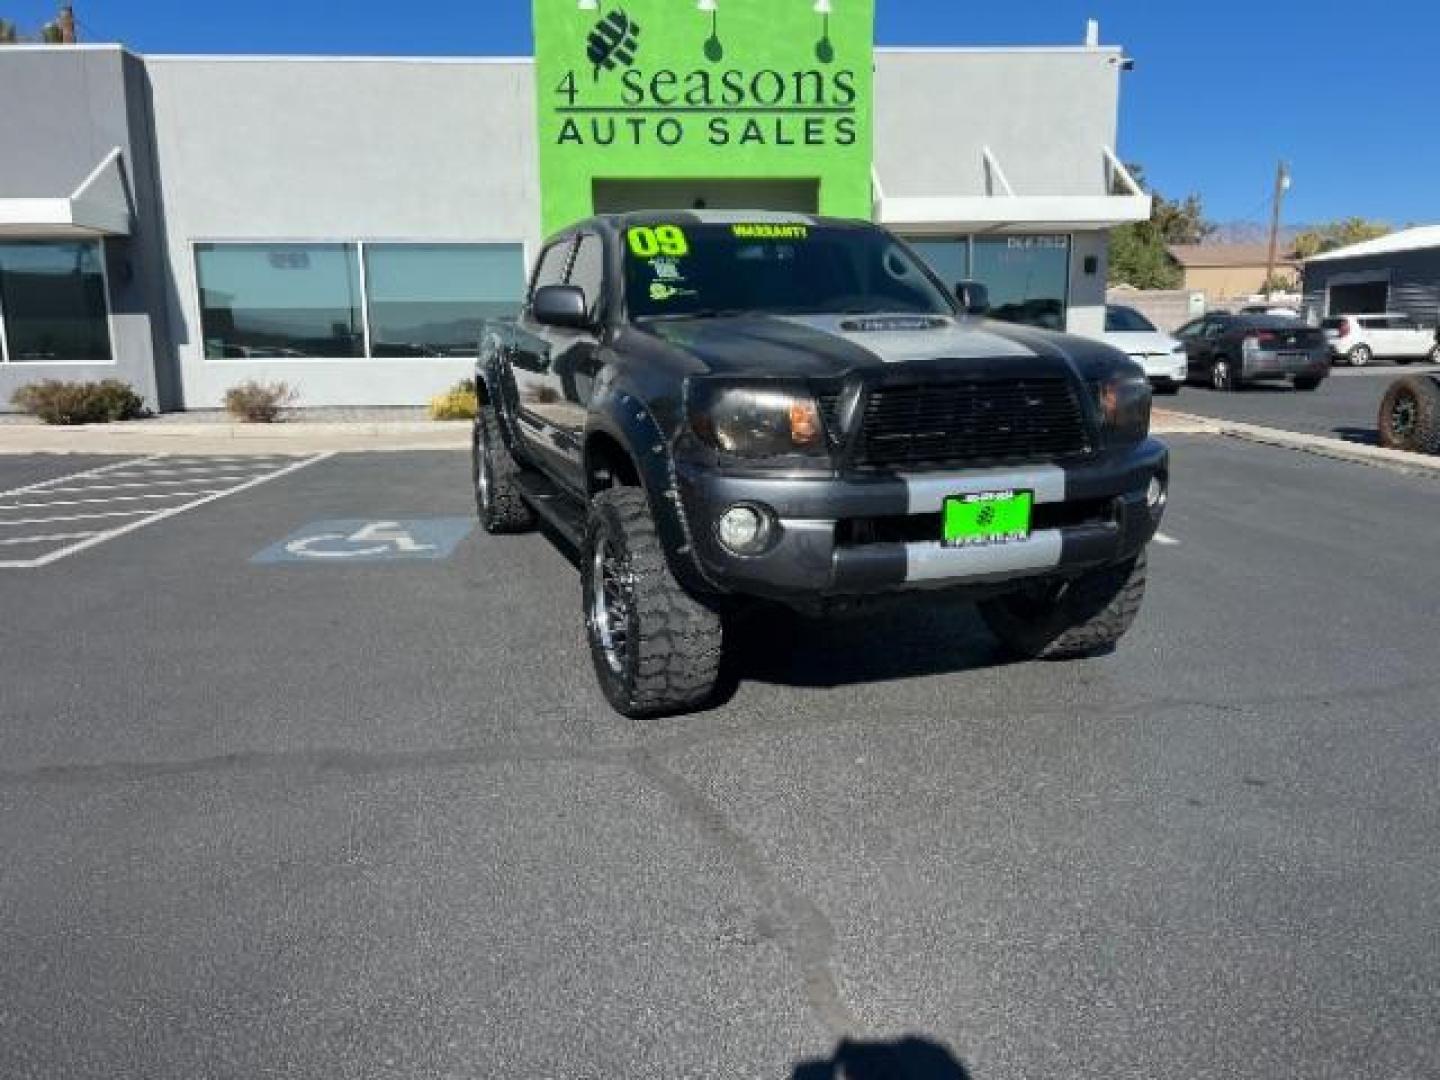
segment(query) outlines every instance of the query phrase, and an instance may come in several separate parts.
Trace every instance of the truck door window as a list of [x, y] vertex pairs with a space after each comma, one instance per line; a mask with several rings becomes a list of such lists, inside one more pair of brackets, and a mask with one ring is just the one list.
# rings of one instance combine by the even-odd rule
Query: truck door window
[[569, 284], [581, 288], [585, 293], [590, 317], [593, 323], [599, 320], [604, 297], [604, 254], [603, 243], [598, 235], [585, 234], [580, 239], [569, 278]]
[[570, 237], [549, 246], [542, 255], [538, 263], [530, 295], [530, 300], [538, 288], [564, 284], [573, 242]]

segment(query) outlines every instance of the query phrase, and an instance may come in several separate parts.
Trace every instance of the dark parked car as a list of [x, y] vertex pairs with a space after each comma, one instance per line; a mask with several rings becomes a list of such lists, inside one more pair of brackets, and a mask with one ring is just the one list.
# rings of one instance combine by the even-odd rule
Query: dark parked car
[[678, 213], [592, 218], [545, 245], [520, 319], [487, 325], [478, 365], [479, 410], [474, 443], [475, 492], [480, 520], [490, 532], [517, 531], [543, 519], [580, 549], [585, 620], [596, 673], [609, 702], [628, 716], [680, 711], [705, 704], [717, 682], [728, 617], [768, 601], [819, 614], [877, 594], [955, 590], [972, 599], [1000, 641], [1025, 657], [1063, 658], [1111, 648], [1129, 629], [1145, 591], [1146, 549], [1165, 510], [1169, 455], [1149, 434], [1151, 392], [1142, 370], [1120, 352], [1098, 342], [982, 319], [983, 291], [964, 284], [952, 294], [899, 239], [877, 226], [796, 215]]
[[1181, 327], [1174, 335], [1185, 345], [1188, 359], [1188, 381], [1201, 381], [1218, 390], [1237, 390], [1248, 382], [1292, 380], [1296, 390], [1314, 391], [1330, 373], [1329, 346], [1322, 331], [1284, 316], [1210, 313]]

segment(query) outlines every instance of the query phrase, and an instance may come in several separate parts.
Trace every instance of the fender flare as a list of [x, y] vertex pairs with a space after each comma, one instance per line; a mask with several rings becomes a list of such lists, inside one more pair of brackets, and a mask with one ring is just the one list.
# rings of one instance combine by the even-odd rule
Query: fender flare
[[523, 460], [524, 452], [514, 425], [517, 400], [513, 390], [513, 380], [508, 378], [505, 354], [507, 344], [502, 333], [490, 328], [481, 339], [475, 370], [477, 389], [483, 386], [485, 398], [494, 404], [502, 437], [513, 456]]
[[714, 594], [722, 591], [706, 575], [697, 558], [690, 525], [681, 499], [670, 439], [644, 402], [629, 392], [616, 389], [592, 401], [591, 416], [585, 435], [584, 462], [585, 476], [590, 476], [590, 450], [593, 434], [604, 434], [618, 443], [629, 456], [649, 503], [667, 562], [678, 581], [690, 591]]

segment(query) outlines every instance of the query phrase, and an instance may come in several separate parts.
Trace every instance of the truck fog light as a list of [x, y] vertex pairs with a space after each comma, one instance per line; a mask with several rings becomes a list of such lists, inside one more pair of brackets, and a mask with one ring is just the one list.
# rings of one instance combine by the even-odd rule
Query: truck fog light
[[771, 532], [770, 520], [767, 514], [755, 506], [739, 504], [729, 508], [720, 516], [718, 524], [718, 536], [723, 546], [733, 554], [745, 556], [759, 554], [768, 543]]
[[1147, 503], [1151, 510], [1157, 510], [1164, 506], [1167, 498], [1167, 489], [1163, 480], [1157, 476], [1150, 480], [1147, 492]]

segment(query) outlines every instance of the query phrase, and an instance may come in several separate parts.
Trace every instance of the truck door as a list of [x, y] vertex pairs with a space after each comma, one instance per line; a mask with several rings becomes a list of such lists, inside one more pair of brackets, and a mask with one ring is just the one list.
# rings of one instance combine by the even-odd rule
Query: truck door
[[546, 326], [535, 320], [528, 306], [520, 321], [521, 345], [514, 363], [519, 401], [521, 428], [530, 446], [557, 480], [583, 492], [582, 453], [586, 415], [598, 369], [600, 343], [598, 331], [604, 294], [604, 255], [602, 238], [591, 232], [560, 242], [542, 257], [534, 288], [565, 283], [581, 288], [586, 294], [592, 327], [586, 329]]
[[544, 326], [534, 319], [531, 305], [535, 292], [542, 287], [565, 284], [576, 241], [575, 236], [567, 236], [548, 246], [540, 256], [523, 312], [517, 321], [515, 346], [511, 356], [511, 367], [516, 386], [518, 430], [532, 456], [550, 473], [563, 472], [564, 456], [556, 437], [553, 380], [551, 372], [554, 328]]

